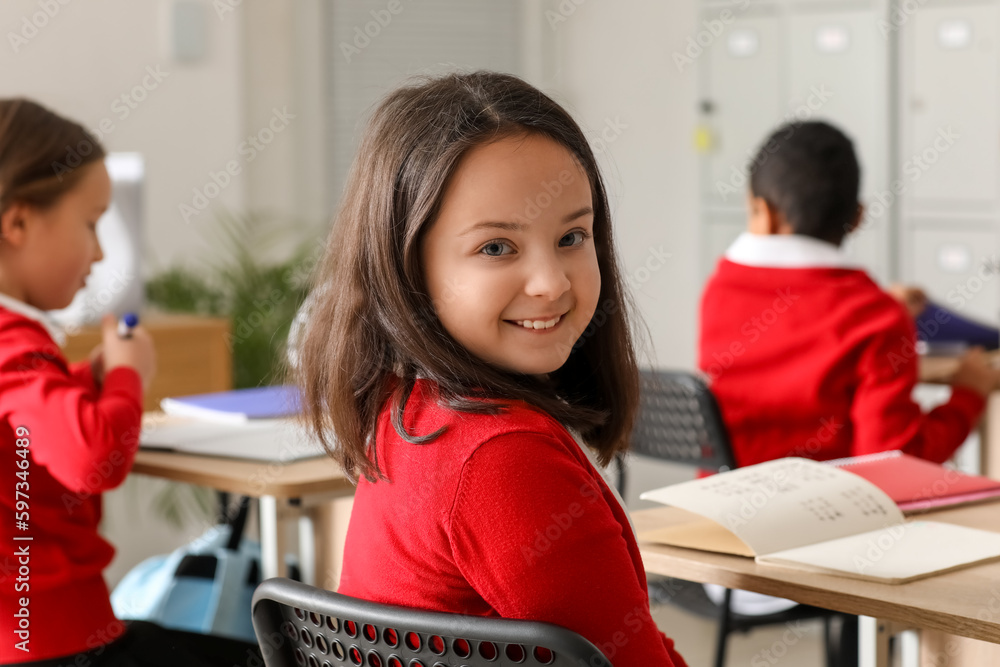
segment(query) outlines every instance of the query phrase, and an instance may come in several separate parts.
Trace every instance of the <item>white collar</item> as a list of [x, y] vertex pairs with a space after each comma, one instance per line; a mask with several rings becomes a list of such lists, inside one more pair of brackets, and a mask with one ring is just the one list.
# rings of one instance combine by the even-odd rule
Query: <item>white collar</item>
[[66, 334], [45, 312], [3, 293], [0, 293], [0, 306], [37, 322], [43, 326], [55, 342], [61, 347], [65, 345], [66, 341]]
[[744, 231], [726, 251], [725, 256], [729, 261], [747, 266], [777, 268], [858, 268], [857, 264], [838, 247], [830, 243], [802, 235], [759, 235]]

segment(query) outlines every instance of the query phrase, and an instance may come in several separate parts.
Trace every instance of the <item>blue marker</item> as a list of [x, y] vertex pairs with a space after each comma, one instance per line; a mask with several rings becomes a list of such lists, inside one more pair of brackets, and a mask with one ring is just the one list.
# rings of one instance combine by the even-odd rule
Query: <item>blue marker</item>
[[130, 339], [132, 336], [132, 330], [138, 325], [139, 319], [135, 313], [128, 312], [118, 321], [118, 337], [124, 339]]

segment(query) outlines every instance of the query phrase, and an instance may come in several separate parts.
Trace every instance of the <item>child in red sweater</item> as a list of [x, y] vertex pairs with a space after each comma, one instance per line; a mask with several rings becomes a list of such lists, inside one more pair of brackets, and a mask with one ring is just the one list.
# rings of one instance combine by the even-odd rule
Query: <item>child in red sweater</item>
[[577, 124], [551, 99], [514, 76], [479, 72], [434, 79], [396, 90], [377, 107], [359, 151], [317, 282], [316, 301], [302, 343], [300, 370], [304, 404], [312, 426], [347, 472], [360, 477], [346, 543], [339, 592], [379, 602], [455, 613], [544, 621], [574, 630], [593, 642], [616, 665], [685, 665], [651, 618], [644, 572], [628, 515], [589, 459], [592, 454], [604, 464], [626, 445], [638, 396], [637, 372], [613, 244], [607, 199], [593, 154]]
[[[998, 385], [1000, 372], [990, 367], [979, 349], [966, 354], [953, 378], [952, 399], [926, 414], [910, 397], [918, 377], [914, 322], [904, 305], [878, 287], [866, 273], [841, 253], [841, 243], [860, 223], [864, 213], [858, 199], [860, 170], [851, 141], [833, 126], [820, 122], [787, 124], [770, 136], [754, 159], [750, 185], [748, 230], [732, 244], [707, 284], [702, 298], [699, 367], [708, 375], [730, 435], [737, 463], [742, 466], [787, 456], [801, 456], [822, 460], [897, 449], [937, 462], [947, 460], [967, 436], [983, 408], [986, 395]], [[901, 290], [899, 297], [916, 294]]]
[[[57, 345], [63, 333], [48, 320], [45, 311], [65, 308], [83, 285], [92, 264], [103, 257], [95, 226], [110, 202], [110, 181], [103, 163], [104, 151], [86, 129], [24, 99], [0, 99], [0, 480], [0, 664], [136, 667], [142, 665], [246, 665], [249, 644], [171, 631], [149, 623], [123, 623], [114, 617], [102, 571], [112, 559], [114, 548], [98, 534], [102, 492], [120, 485], [131, 467], [139, 436], [143, 393], [155, 373], [155, 353], [149, 333], [139, 325], [128, 339], [117, 336], [115, 317], [107, 315], [102, 322], [103, 342], [85, 363], [68, 364]], [[85, 157], [67, 171], [67, 155]]]

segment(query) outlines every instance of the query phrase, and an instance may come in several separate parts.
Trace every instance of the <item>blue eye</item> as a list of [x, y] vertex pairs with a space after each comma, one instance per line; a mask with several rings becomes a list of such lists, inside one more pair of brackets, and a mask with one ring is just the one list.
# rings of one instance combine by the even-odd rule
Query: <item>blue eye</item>
[[563, 237], [560, 241], [560, 247], [570, 247], [582, 244], [586, 239], [590, 238], [590, 234], [583, 230], [574, 230]]
[[508, 252], [504, 252], [503, 249], [506, 248], [510, 249], [510, 246], [506, 241], [494, 240], [488, 242], [481, 248], [479, 252], [491, 257], [498, 257], [507, 254], [511, 254]]

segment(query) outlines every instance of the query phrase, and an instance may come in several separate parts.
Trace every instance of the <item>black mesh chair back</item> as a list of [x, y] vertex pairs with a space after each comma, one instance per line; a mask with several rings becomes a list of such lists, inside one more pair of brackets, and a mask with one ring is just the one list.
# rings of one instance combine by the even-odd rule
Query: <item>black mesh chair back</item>
[[[633, 431], [630, 450], [634, 453], [665, 461], [691, 465], [707, 471], [721, 472], [736, 468], [728, 434], [715, 398], [702, 378], [687, 371], [646, 369], [642, 371], [640, 408]], [[803, 620], [822, 619], [825, 624], [826, 667], [858, 667], [857, 618], [820, 608], [799, 605], [784, 611], [757, 616], [735, 614], [731, 609], [732, 590], [726, 590], [723, 602], [718, 605], [708, 598], [702, 585], [677, 579], [650, 577], [649, 582], [651, 600], [670, 602], [700, 616], [719, 619], [714, 666], [721, 667], [726, 664], [728, 636], [735, 632], [747, 632], [758, 627], [792, 623]]]
[[336, 667], [342, 665], [374, 667], [428, 667], [530, 665], [613, 667], [603, 654], [590, 642], [572, 631], [546, 623], [447, 614], [378, 604], [319, 589], [287, 579], [277, 578], [265, 581], [257, 588], [253, 597], [253, 623], [266, 667]]
[[643, 370], [641, 374], [641, 397], [640, 408], [632, 434], [631, 452], [662, 460], [691, 465], [710, 471], [725, 471], [736, 467], [725, 426], [716, 400], [703, 380], [696, 375], [683, 371]]

